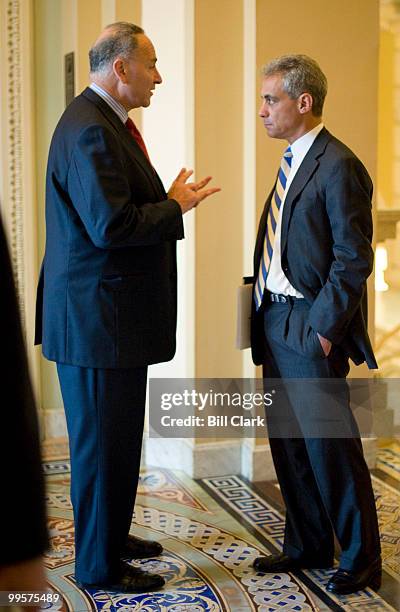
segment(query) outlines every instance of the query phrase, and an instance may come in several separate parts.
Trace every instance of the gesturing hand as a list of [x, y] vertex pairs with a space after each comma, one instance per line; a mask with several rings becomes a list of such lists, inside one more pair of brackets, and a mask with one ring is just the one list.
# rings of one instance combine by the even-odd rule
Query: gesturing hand
[[209, 176], [195, 183], [186, 183], [189, 177], [193, 174], [193, 170], [187, 170], [183, 167], [172, 184], [168, 193], [168, 197], [177, 201], [181, 208], [183, 214], [199, 204], [202, 200], [222, 190], [218, 187], [203, 189], [210, 181], [212, 177]]

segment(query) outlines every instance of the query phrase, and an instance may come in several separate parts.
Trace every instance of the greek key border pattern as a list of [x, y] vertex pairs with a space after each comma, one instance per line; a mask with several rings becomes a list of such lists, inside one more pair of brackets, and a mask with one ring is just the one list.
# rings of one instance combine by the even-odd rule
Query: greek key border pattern
[[6, 80], [7, 112], [7, 150], [10, 216], [10, 247], [16, 287], [18, 296], [22, 323], [25, 329], [25, 276], [24, 253], [23, 174], [22, 112], [21, 71], [21, 34], [20, 30], [21, 10], [20, 0], [8, 0], [6, 15], [6, 43], [7, 63], [6, 70], [7, 76]]

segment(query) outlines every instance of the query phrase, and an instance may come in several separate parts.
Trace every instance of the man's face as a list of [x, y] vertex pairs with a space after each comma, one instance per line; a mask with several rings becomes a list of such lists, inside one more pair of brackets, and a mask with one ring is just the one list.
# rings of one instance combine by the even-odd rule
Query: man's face
[[262, 84], [261, 92], [262, 102], [259, 112], [259, 116], [262, 117], [264, 124], [269, 136], [273, 138], [286, 139], [291, 143], [296, 139], [304, 120], [304, 116], [300, 111], [300, 107], [299, 100], [290, 98], [287, 93], [283, 90], [281, 75], [272, 75], [264, 78]]
[[149, 38], [143, 34], [137, 36], [138, 42], [138, 46], [130, 59], [124, 62], [125, 68], [124, 97], [125, 96], [131, 108], [146, 107], [150, 105], [151, 96], [156, 85], [161, 83], [162, 79], [156, 67], [157, 60], [154, 48]]

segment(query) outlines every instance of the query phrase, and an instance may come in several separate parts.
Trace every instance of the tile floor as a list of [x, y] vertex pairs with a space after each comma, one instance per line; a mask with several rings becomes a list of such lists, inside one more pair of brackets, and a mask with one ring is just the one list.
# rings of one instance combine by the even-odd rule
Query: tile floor
[[400, 584], [400, 446], [397, 442], [387, 443], [380, 449], [377, 469], [372, 473], [381, 530], [384, 564], [384, 580], [379, 595], [368, 589], [353, 595], [339, 598], [328, 595], [323, 588], [332, 571], [304, 571], [288, 574], [257, 574], [251, 567], [252, 560], [263, 551], [278, 551], [282, 543], [284, 523], [283, 508], [279, 490], [275, 483], [259, 483], [255, 486], [234, 475], [193, 481], [182, 472], [148, 468], [142, 472], [135, 510], [135, 535], [161, 541], [165, 553], [159, 558], [142, 560], [140, 564], [150, 571], [161, 573], [167, 581], [167, 587], [156, 593], [129, 596], [101, 591], [80, 591], [74, 584], [74, 552], [72, 512], [69, 495], [69, 465], [66, 441], [51, 441], [46, 444], [44, 468], [47, 482], [47, 495], [51, 549], [46, 557], [49, 587], [63, 596], [60, 605], [47, 609], [74, 612], [94, 610], [128, 612], [198, 612], [202, 610], [245, 612], [255, 610], [266, 612], [278, 610], [290, 611], [361, 610], [400, 610], [399, 588]]

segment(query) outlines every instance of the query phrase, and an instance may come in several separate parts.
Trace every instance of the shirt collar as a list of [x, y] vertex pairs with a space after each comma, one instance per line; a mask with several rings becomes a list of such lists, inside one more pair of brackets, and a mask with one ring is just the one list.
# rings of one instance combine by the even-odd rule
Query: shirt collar
[[299, 138], [290, 145], [293, 154], [293, 158], [299, 157], [303, 157], [308, 151], [319, 133], [325, 125], [321, 122], [311, 130]]
[[110, 94], [97, 84], [92, 82], [89, 87], [103, 99], [117, 115], [124, 124], [125, 124], [128, 118], [128, 114], [125, 108], [114, 98]]

